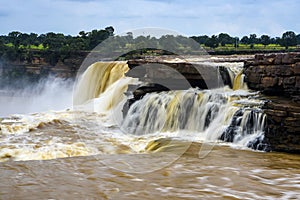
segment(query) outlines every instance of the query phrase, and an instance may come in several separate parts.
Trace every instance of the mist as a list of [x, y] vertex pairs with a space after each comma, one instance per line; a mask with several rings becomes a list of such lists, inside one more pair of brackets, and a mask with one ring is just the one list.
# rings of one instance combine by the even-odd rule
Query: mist
[[0, 117], [8, 116], [14, 114], [27, 114], [46, 111], [53, 110], [57, 111], [67, 109], [72, 107], [72, 99], [73, 85], [74, 81], [70, 79], [64, 79], [51, 76], [50, 77], [42, 79], [36, 83], [32, 84], [28, 84], [21, 89], [16, 89], [15, 87], [7, 86], [0, 90]]

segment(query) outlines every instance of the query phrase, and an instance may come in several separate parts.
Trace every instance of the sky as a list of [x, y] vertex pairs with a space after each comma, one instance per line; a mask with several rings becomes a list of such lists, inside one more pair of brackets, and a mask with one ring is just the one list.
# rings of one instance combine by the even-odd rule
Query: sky
[[56, 32], [73, 35], [77, 35], [81, 30], [88, 31], [95, 29], [103, 29], [108, 26], [114, 26], [116, 34], [124, 33], [139, 28], [154, 27], [171, 30], [186, 36], [199, 35], [211, 35], [223, 32], [239, 37], [255, 33], [259, 36], [263, 34], [267, 34], [273, 36], [281, 36], [284, 32], [290, 30], [300, 34], [300, 0], [187, 0], [6, 0], [1, 0], [0, 7], [0, 35], [5, 35], [12, 31], [17, 31], [29, 33], [33, 32], [38, 33]]

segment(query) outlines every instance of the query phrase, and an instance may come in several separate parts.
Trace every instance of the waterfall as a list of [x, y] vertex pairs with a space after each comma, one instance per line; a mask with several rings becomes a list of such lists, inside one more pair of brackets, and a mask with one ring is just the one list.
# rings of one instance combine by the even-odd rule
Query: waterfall
[[258, 107], [253, 107], [237, 104], [235, 99], [243, 98], [236, 96], [234, 98], [222, 90], [218, 89], [201, 91], [197, 89], [190, 89], [185, 91], [174, 91], [148, 94], [142, 99], [136, 102], [131, 106], [123, 123], [123, 129], [134, 135], [149, 134], [159, 132], [186, 130], [194, 132], [195, 135], [207, 141], [212, 141], [221, 140], [238, 144], [263, 151], [264, 147], [262, 143], [265, 123], [265, 116]]
[[73, 102], [75, 105], [79, 105], [85, 103], [85, 102], [94, 98], [98, 98], [105, 90], [115, 82], [125, 76], [125, 74], [129, 69], [128, 65], [124, 62], [96, 62], [89, 67], [83, 74], [78, 83], [75, 92]]
[[266, 115], [262, 113], [262, 111], [258, 108], [255, 109], [251, 108], [242, 108], [235, 112], [234, 116], [233, 116], [230, 124], [222, 134], [220, 138], [221, 139], [227, 142], [237, 143], [241, 145], [246, 146], [250, 148], [261, 150], [265, 150], [268, 148], [263, 142], [264, 132], [266, 120]]
[[244, 81], [244, 75], [242, 70], [236, 74], [234, 78], [233, 85], [233, 90], [235, 90], [244, 89], [244, 90], [248, 89], [247, 85]]
[[75, 108], [81, 110], [85, 110], [99, 113], [103, 113], [112, 112], [120, 103], [126, 99], [126, 97], [124, 94], [127, 90], [129, 84], [135, 84], [138, 82], [137, 79], [125, 76], [125, 73], [128, 72], [129, 68], [126, 62], [96, 62], [90, 66], [83, 74], [79, 79], [74, 91], [73, 100], [73, 104]]
[[[265, 121], [265, 115], [260, 108], [260, 103], [254, 102], [251, 98], [251, 93], [247, 92], [247, 87], [243, 80], [243, 75], [241, 69], [236, 73], [230, 73], [233, 90], [227, 87], [208, 90], [200, 90], [196, 88], [192, 88], [187, 90], [149, 93], [139, 100], [134, 102], [130, 107], [124, 119], [118, 119], [120, 128], [127, 134], [138, 135], [172, 132], [184, 130], [191, 132], [196, 136], [206, 141], [216, 141], [221, 140], [226, 142], [230, 142], [255, 149], [263, 150], [267, 147], [263, 144]], [[99, 113], [105, 113], [113, 111], [114, 117], [119, 118], [122, 114], [120, 104], [128, 99], [124, 94], [127, 90], [129, 84], [135, 84], [139, 81], [133, 78], [124, 76], [129, 69], [128, 65], [124, 62], [112, 62], [110, 63], [98, 62], [89, 67], [79, 80], [74, 97], [74, 105], [89, 105], [92, 111]], [[119, 109], [118, 113], [115, 109]]]

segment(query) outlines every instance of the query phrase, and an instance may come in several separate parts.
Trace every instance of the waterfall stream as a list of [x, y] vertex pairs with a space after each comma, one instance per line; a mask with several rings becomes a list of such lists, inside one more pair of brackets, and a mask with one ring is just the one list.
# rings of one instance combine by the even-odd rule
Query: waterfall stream
[[79, 82], [75, 95], [75, 99], [77, 103], [88, 102], [94, 112], [108, 114], [110, 118], [118, 118], [117, 123], [125, 133], [135, 135], [154, 134], [160, 132], [173, 132], [185, 130], [193, 133], [198, 137], [205, 141], [214, 141], [221, 140], [234, 143], [255, 149], [264, 150], [267, 148], [263, 143], [265, 122], [265, 116], [260, 108], [262, 101], [255, 99], [255, 93], [248, 91], [246, 83], [244, 83], [242, 71], [235, 68], [235, 73], [229, 68], [232, 79], [233, 87], [232, 89], [227, 86], [220, 88], [205, 90], [201, 90], [197, 88], [192, 88], [185, 90], [149, 93], [139, 100], [134, 103], [129, 109], [125, 118], [120, 120], [121, 111], [117, 111], [126, 100], [125, 93], [129, 84], [136, 84], [138, 81], [130, 77], [126, 77], [125, 74], [128, 70], [128, 66], [125, 62], [103, 63], [99, 62], [92, 65], [83, 75]]

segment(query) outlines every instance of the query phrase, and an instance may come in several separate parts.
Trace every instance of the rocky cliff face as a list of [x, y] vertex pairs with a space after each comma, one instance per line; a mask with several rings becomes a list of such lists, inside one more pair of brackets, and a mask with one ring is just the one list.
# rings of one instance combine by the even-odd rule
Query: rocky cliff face
[[[184, 61], [179, 62], [175, 60], [168, 61], [161, 59], [152, 59], [148, 60], [144, 59], [137, 60], [129, 60], [128, 63], [130, 70], [127, 75], [132, 77], [136, 77], [143, 81], [151, 83], [157, 83], [162, 85], [172, 90], [177, 90], [188, 89], [192, 87], [197, 87], [203, 89], [208, 89], [220, 87], [220, 85], [229, 85], [231, 88], [232, 86], [231, 80], [229, 72], [227, 68], [222, 66], [216, 67], [203, 63], [191, 63]], [[221, 77], [217, 77], [220, 73]]]
[[[86, 56], [87, 53], [83, 52], [78, 52], [63, 60], [58, 60], [55, 64], [51, 64], [42, 57], [40, 56], [36, 56], [30, 61], [18, 61], [10, 62], [6, 61], [0, 62], [0, 87], [10, 85], [17, 82], [19, 86], [22, 86], [22, 83], [27, 84], [35, 82], [44, 77], [51, 75], [56, 77], [65, 78], [71, 78], [75, 77], [78, 69]], [[26, 82], [23, 81], [26, 80]]]
[[270, 54], [264, 55], [262, 54], [256, 55], [253, 61], [245, 61], [245, 77], [249, 88], [252, 89], [261, 91], [266, 94], [273, 95], [284, 96], [289, 97], [295, 101], [300, 101], [299, 95], [300, 91], [300, 53], [283, 53], [279, 54]]
[[282, 151], [289, 152], [300, 153], [300, 108], [299, 104], [293, 103], [288, 100], [281, 100], [277, 99], [272, 101], [267, 102], [264, 109], [267, 116], [267, 128], [265, 132], [265, 139], [268, 144], [270, 144], [271, 149], [277, 151]]
[[269, 101], [264, 105], [264, 110], [267, 115], [267, 128], [265, 132], [265, 141], [270, 144], [271, 150], [280, 151], [293, 152], [300, 153], [300, 53], [283, 53], [279, 54], [256, 55], [253, 61], [245, 61], [245, 75], [248, 86], [251, 89], [260, 91], [265, 94], [273, 96], [271, 97], [266, 97]]

